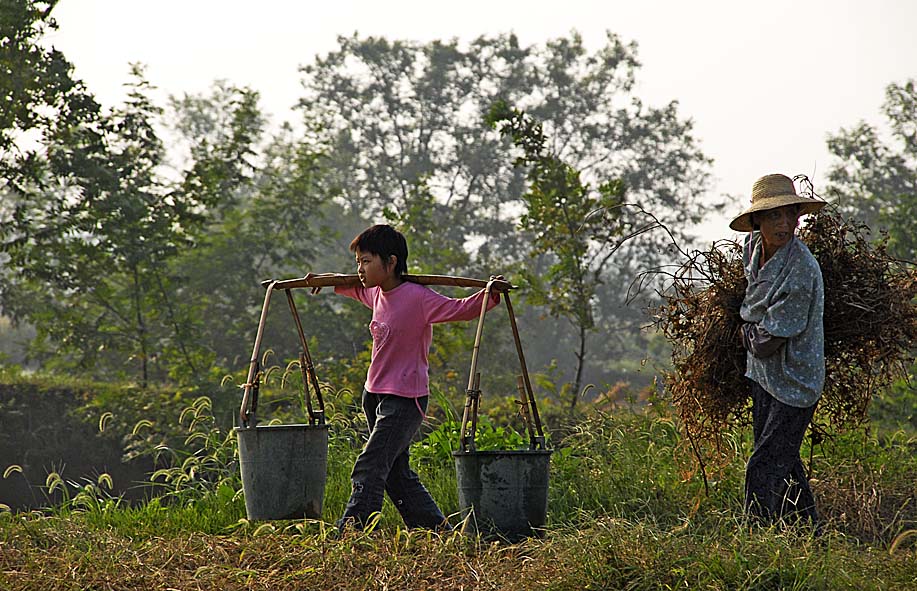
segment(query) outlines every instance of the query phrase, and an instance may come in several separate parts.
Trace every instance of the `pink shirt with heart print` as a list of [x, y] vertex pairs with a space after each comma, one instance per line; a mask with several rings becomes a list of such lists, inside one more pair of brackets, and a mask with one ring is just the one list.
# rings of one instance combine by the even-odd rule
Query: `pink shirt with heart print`
[[[391, 394], [411, 398], [418, 398], [429, 394], [428, 355], [432, 340], [432, 324], [453, 321], [465, 321], [477, 318], [480, 314], [484, 291], [462, 299], [449, 298], [421, 285], [407, 281], [386, 292], [378, 287], [335, 287], [335, 293], [353, 298], [374, 311], [369, 326], [373, 341], [372, 357], [364, 388], [375, 394]], [[499, 294], [493, 293], [487, 309], [491, 309], [499, 303]]]

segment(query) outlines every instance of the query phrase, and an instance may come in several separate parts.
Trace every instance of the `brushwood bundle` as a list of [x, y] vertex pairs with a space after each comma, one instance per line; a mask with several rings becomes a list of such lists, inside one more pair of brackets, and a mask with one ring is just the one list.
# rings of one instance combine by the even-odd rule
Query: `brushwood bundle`
[[[885, 242], [871, 243], [865, 226], [844, 219], [836, 212], [828, 208], [809, 217], [799, 234], [821, 266], [825, 289], [824, 325], [825, 333], [826, 383], [812, 426], [815, 439], [861, 425], [867, 420], [870, 399], [906, 374], [917, 338], [917, 271], [912, 264], [901, 262], [888, 255]], [[741, 245], [733, 241], [717, 241], [707, 252], [693, 251], [662, 293], [664, 303], [655, 312], [654, 323], [672, 345], [673, 371], [666, 376], [666, 386], [680, 416], [682, 428], [701, 467], [729, 461], [731, 448], [724, 437], [734, 428], [750, 421], [750, 383], [744, 378], [746, 354], [741, 345], [739, 309], [747, 286], [741, 259]]]

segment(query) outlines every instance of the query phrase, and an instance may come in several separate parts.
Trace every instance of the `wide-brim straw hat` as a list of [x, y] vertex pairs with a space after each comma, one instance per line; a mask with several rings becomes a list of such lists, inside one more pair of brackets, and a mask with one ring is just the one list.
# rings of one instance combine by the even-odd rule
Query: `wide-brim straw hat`
[[752, 189], [751, 206], [745, 211], [730, 222], [729, 227], [735, 231], [748, 232], [753, 231], [752, 214], [758, 212], [795, 204], [800, 206], [800, 215], [816, 212], [826, 205], [826, 202], [810, 197], [797, 195], [793, 181], [788, 177], [781, 174], [769, 174], [758, 179], [754, 184]]

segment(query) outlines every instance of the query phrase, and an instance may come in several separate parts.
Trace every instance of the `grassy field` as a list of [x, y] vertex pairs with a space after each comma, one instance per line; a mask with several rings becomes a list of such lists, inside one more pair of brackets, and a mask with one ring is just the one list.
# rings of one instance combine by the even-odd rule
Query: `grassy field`
[[[742, 458], [748, 451], [748, 433], [736, 433], [733, 439], [738, 453], [730, 464], [706, 483], [692, 473], [675, 424], [664, 408], [648, 413], [591, 411], [554, 441], [548, 523], [542, 536], [515, 545], [487, 542], [457, 533], [444, 535], [403, 529], [396, 511], [388, 502], [374, 531], [336, 537], [330, 524], [340, 514], [349, 493], [349, 471], [359, 443], [358, 431], [345, 424], [334, 425], [323, 521], [246, 522], [231, 435], [207, 420], [210, 405], [201, 399], [182, 416], [189, 450], [171, 450], [172, 463], [157, 475], [163, 497], [131, 506], [108, 494], [106, 478], [74, 486], [49, 476], [48, 486], [64, 492], [64, 500], [52, 508], [28, 513], [0, 512], [0, 590], [311, 589], [915, 589], [917, 581], [917, 434], [902, 429], [875, 436], [863, 431], [835, 438], [803, 452], [811, 461], [813, 485], [825, 523], [821, 536], [806, 528], [764, 528], [747, 522], [741, 513]], [[460, 525], [454, 470], [441, 427], [413, 447], [416, 468], [454, 524]], [[517, 442], [515, 434], [488, 429], [494, 444]]]

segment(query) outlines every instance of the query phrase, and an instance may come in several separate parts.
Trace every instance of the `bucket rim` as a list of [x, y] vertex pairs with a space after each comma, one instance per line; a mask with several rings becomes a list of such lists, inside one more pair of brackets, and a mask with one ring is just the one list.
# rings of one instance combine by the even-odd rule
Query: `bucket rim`
[[478, 457], [482, 456], [486, 457], [509, 456], [550, 456], [553, 452], [552, 448], [542, 450], [486, 450], [464, 451], [453, 451], [452, 454], [454, 458], [467, 457]]
[[257, 425], [250, 427], [243, 427], [237, 426], [233, 428], [235, 432], [240, 433], [250, 432], [260, 430], [328, 430], [329, 426], [328, 424], [313, 425], [302, 423], [295, 424], [269, 424]]

